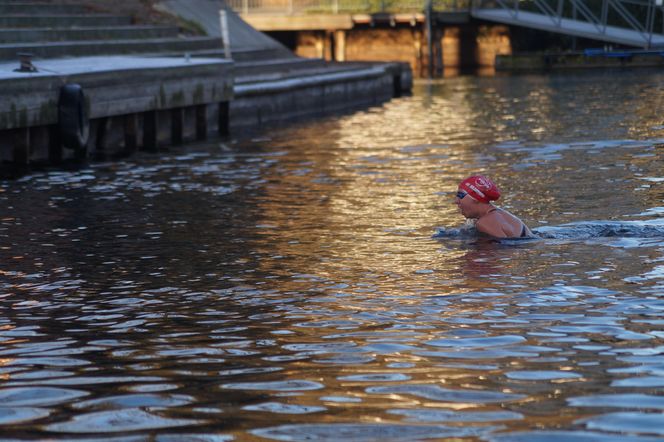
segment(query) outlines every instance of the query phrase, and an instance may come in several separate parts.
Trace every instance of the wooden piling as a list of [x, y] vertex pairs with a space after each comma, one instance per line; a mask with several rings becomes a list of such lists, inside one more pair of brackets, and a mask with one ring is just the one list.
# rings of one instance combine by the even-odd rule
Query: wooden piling
[[96, 124], [95, 149], [95, 151], [101, 154], [106, 150], [107, 146], [107, 138], [109, 119], [108, 117], [103, 117], [98, 120]]
[[225, 101], [220, 103], [219, 106], [218, 129], [219, 136], [225, 137], [229, 136], [230, 132], [229, 130], [230, 126], [230, 107], [229, 102]]
[[50, 125], [48, 128], [48, 159], [50, 163], [56, 165], [61, 163], [63, 156], [63, 151], [59, 129], [57, 125]]
[[126, 153], [130, 153], [135, 151], [137, 147], [137, 114], [133, 113], [124, 116], [124, 145]]
[[171, 111], [171, 145], [181, 145], [183, 142], [183, 124], [184, 114], [182, 108], [173, 108]]
[[319, 58], [324, 59], [325, 57], [325, 43], [326, 33], [323, 31], [319, 32], [315, 32], [315, 49], [316, 57]]
[[158, 143], [157, 130], [157, 111], [148, 111], [143, 113], [143, 150], [153, 152], [157, 150]]
[[342, 62], [346, 61], [346, 30], [336, 30], [334, 33], [334, 60], [338, 62]]
[[16, 165], [26, 165], [29, 163], [30, 151], [30, 133], [29, 128], [23, 128], [15, 129], [8, 131], [9, 138], [13, 146], [12, 153], [13, 163]]
[[208, 128], [207, 125], [207, 105], [205, 104], [195, 105], [195, 114], [196, 136], [196, 141], [203, 141], [207, 139]]

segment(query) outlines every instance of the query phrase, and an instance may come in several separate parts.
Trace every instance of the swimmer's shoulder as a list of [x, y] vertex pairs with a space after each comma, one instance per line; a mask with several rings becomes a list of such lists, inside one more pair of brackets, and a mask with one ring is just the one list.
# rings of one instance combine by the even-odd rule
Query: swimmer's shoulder
[[494, 206], [486, 215], [477, 221], [476, 226], [479, 231], [496, 238], [510, 238], [533, 237], [534, 235], [522, 220], [508, 211]]
[[498, 222], [495, 218], [489, 216], [485, 216], [477, 220], [475, 224], [476, 229], [480, 232], [495, 238], [505, 238], [509, 236], [505, 232], [502, 226], [502, 223]]

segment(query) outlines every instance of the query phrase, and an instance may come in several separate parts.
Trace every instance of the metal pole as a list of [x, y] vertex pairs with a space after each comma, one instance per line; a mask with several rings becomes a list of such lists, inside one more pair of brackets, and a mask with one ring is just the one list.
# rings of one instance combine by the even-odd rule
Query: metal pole
[[558, 0], [557, 7], [558, 22], [558, 26], [561, 26], [563, 14], [563, 4], [564, 0]]
[[[572, 7], [572, 18], [573, 20], [577, 20], [577, 8], [576, 4], [574, 0], [571, 1]], [[577, 40], [576, 36], [572, 36], [572, 50], [576, 52], [577, 46]]]
[[656, 10], [656, 5], [662, 3], [661, 0], [656, 0], [653, 2], [649, 3], [648, 10], [648, 19], [647, 28], [648, 36], [647, 49], [650, 49], [652, 43], [652, 39]]
[[224, 55], [226, 59], [231, 59], [232, 55], [231, 56], [230, 39], [229, 34], [227, 17], [225, 9], [220, 9], [220, 20], [221, 38], [224, 51]]
[[432, 0], [426, 0], [425, 12], [426, 22], [427, 43], [428, 49], [428, 67], [427, 65], [428, 78], [433, 78], [433, 37], [432, 32], [433, 34], [432, 12], [433, 14], [432, 5]]
[[601, 19], [601, 23], [605, 33], [607, 28], [608, 22], [608, 8], [609, 6], [607, 0], [603, 0], [602, 2]]

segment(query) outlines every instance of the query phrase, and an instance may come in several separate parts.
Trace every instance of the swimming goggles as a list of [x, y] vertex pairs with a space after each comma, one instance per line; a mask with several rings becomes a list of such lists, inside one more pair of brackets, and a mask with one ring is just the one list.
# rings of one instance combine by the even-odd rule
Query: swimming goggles
[[456, 193], [456, 197], [459, 199], [463, 199], [467, 194], [468, 193], [463, 191], [459, 191]]

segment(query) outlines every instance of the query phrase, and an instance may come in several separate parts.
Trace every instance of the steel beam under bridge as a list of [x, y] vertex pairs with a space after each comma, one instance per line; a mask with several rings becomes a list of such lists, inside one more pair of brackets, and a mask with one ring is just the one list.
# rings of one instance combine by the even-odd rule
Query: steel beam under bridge
[[583, 0], [532, 0], [528, 1], [510, 0], [474, 0], [470, 16], [488, 21], [531, 28], [624, 45], [647, 48], [664, 47], [664, 10], [662, 6], [663, 0], [605, 0], [590, 2]]

